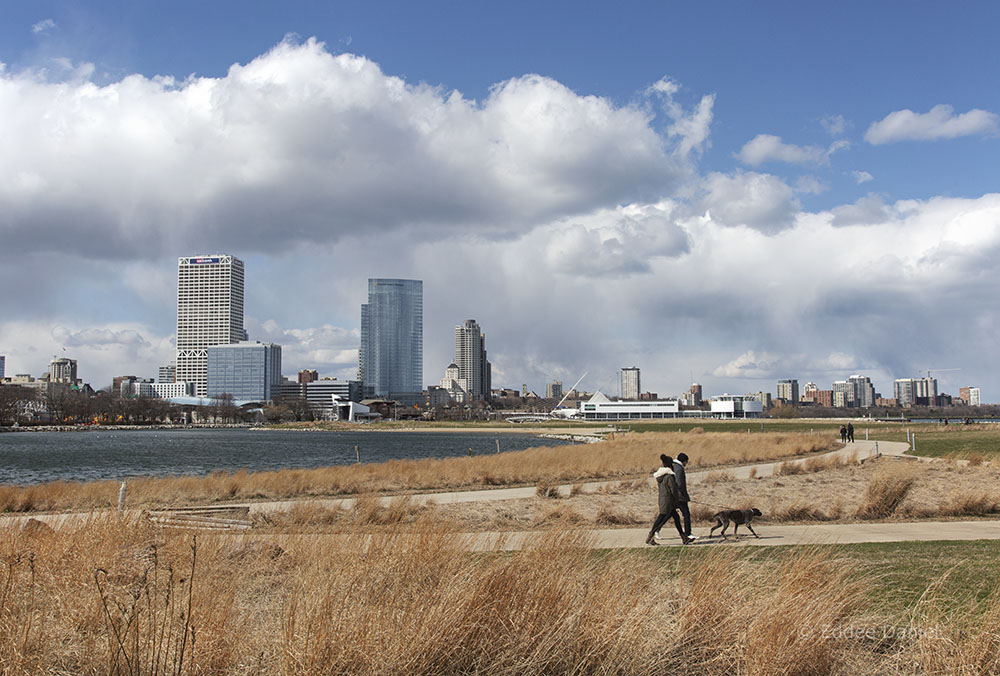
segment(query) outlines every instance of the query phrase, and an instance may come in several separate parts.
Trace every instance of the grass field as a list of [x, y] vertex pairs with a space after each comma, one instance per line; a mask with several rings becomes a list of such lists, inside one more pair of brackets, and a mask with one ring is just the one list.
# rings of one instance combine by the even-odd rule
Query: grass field
[[[960, 542], [906, 542], [841, 545], [816, 545], [815, 549], [823, 552], [850, 571], [851, 575], [869, 582], [860, 606], [863, 611], [898, 619], [907, 617], [918, 605], [930, 586], [940, 583], [937, 602], [943, 609], [966, 609], [980, 606], [996, 595], [1000, 586], [1000, 541], [983, 540]], [[638, 550], [637, 554], [659, 561], [675, 574], [696, 566], [711, 553], [710, 548], [670, 548]], [[740, 557], [742, 563], [752, 568], [776, 567], [793, 551], [794, 547], [776, 546], [742, 549]]]
[[589, 552], [585, 535], [559, 528], [545, 534], [533, 548], [521, 552], [469, 554], [456, 534], [423, 523], [398, 536], [367, 536], [362, 530], [334, 541], [294, 536], [257, 540], [156, 530], [143, 522], [110, 519], [73, 531], [0, 534], [0, 667], [5, 675], [52, 674], [405, 674], [745, 674], [749, 676], [844, 674], [994, 674], [1000, 667], [1000, 605], [996, 543], [835, 546], [793, 549], [651, 550]]
[[[916, 454], [931, 457], [950, 457], [966, 459], [979, 455], [984, 459], [1000, 459], [1000, 424], [981, 424], [965, 425], [953, 422], [948, 425], [933, 423], [905, 423], [868, 421], [863, 419], [853, 419], [856, 440], [864, 440], [867, 432], [869, 439], [904, 442], [908, 441], [907, 430], [916, 436]], [[806, 433], [839, 439], [839, 428], [847, 421], [814, 419], [800, 420], [767, 420], [708, 421], [648, 422], [620, 423], [633, 432], [686, 432], [699, 427], [706, 432], [737, 432], [751, 435], [765, 433]]]

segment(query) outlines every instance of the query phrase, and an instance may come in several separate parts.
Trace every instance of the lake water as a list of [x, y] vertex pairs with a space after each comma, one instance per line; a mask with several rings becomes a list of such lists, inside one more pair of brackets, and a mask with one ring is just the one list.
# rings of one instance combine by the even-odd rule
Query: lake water
[[202, 430], [155, 430], [0, 433], [0, 484], [31, 484], [57, 480], [80, 481], [115, 480], [139, 476], [205, 475], [217, 470], [271, 470], [353, 464], [356, 460], [355, 445], [359, 447], [362, 462], [380, 462], [395, 459], [444, 458], [477, 454], [495, 453], [498, 438], [502, 451], [521, 450], [531, 447], [563, 445], [569, 442], [541, 438], [528, 434], [497, 434], [446, 432], [301, 432], [237, 429], [206, 429]]

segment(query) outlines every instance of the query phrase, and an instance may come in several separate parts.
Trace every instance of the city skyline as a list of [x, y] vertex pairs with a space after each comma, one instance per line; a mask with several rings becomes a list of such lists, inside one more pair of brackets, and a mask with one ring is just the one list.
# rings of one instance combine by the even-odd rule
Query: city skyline
[[470, 316], [489, 329], [494, 384], [540, 390], [555, 380], [608, 391], [623, 363], [642, 367], [644, 390], [678, 394], [696, 380], [710, 393], [772, 391], [778, 378], [829, 383], [861, 372], [888, 396], [893, 381], [940, 369], [939, 392], [977, 384], [984, 402], [1000, 400], [1000, 365], [995, 363], [1000, 309], [993, 290], [992, 261], [1000, 248], [1000, 194], [994, 162], [1000, 147], [1000, 95], [991, 79], [1000, 53], [992, 33], [1000, 8], [984, 1], [953, 8], [896, 3], [709, 7], [629, 3], [585, 8], [566, 5], [414, 6], [246, 7], [222, 0], [209, 12], [188, 3], [122, 13], [110, 3], [49, 2], [5, 7], [0, 17], [0, 115], [10, 140], [0, 161], [0, 305], [0, 346], [8, 374], [42, 373], [53, 354], [78, 359], [81, 377], [100, 387], [122, 372], [152, 374], [176, 352], [174, 260], [195, 250], [233, 252], [254, 272], [246, 285], [245, 328], [252, 339], [281, 345], [288, 374], [307, 367], [344, 379], [356, 372], [365, 278], [408, 278], [424, 280], [424, 385], [434, 382], [452, 357], [454, 321]]

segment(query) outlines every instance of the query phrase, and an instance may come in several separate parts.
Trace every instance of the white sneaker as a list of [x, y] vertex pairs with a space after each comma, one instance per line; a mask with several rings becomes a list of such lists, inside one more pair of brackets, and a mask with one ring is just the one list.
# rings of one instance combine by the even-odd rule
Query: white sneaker
[[692, 534], [687, 536], [690, 541], [691, 539], [691, 541], [699, 539], [698, 536]]
[[658, 540], [659, 539], [661, 539], [660, 533], [658, 530], [654, 535], [653, 537]]

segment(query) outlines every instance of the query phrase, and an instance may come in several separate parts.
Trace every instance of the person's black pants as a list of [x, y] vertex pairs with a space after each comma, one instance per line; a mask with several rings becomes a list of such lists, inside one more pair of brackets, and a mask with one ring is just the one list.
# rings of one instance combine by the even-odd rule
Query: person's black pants
[[659, 531], [661, 527], [665, 524], [668, 519], [672, 516], [678, 533], [683, 538], [685, 534], [682, 527], [680, 518], [675, 509], [671, 514], [658, 514], [655, 520], [647, 538], [648, 539], [652, 538], [655, 533]]
[[[690, 536], [691, 534], [691, 517], [688, 502], [682, 501], [677, 504], [683, 518], [684, 534]], [[675, 514], [675, 520], [676, 518], [676, 512]]]

